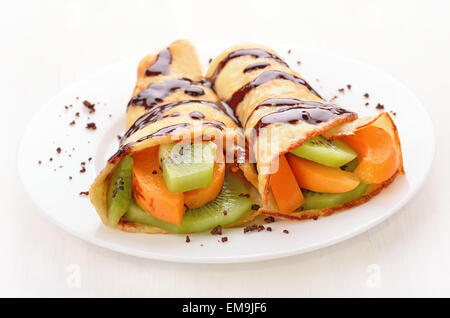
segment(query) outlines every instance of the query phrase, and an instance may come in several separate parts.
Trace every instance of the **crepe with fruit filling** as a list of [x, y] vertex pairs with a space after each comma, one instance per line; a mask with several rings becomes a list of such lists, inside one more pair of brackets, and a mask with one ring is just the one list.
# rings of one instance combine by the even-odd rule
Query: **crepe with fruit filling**
[[[121, 141], [121, 147], [108, 161], [105, 167], [90, 188], [90, 198], [104, 224], [127, 232], [161, 233], [169, 232], [180, 233], [200, 232], [219, 226], [234, 226], [252, 220], [258, 213], [250, 208], [258, 201], [258, 193], [243, 176], [241, 169], [252, 170], [251, 165], [241, 158], [243, 150], [238, 147], [238, 140], [244, 140], [242, 131], [229, 108], [221, 104], [217, 97], [206, 81], [202, 80], [202, 71], [194, 48], [188, 41], [177, 41], [158, 53], [147, 56], [139, 63], [137, 84], [127, 108], [127, 130]], [[230, 151], [232, 160], [228, 164]]]
[[392, 119], [388, 113], [383, 113], [376, 117], [357, 118], [357, 114], [326, 101], [296, 72], [289, 68], [276, 52], [264, 46], [252, 44], [242, 44], [227, 49], [211, 62], [206, 76], [212, 83], [218, 96], [229, 104], [241, 122], [250, 148], [250, 161], [255, 161], [257, 169], [256, 176], [249, 176], [249, 180], [257, 180], [257, 188], [262, 197], [263, 205], [259, 211], [265, 214], [294, 219], [314, 218], [366, 202], [395, 179], [397, 175], [404, 173], [400, 143], [396, 128]]

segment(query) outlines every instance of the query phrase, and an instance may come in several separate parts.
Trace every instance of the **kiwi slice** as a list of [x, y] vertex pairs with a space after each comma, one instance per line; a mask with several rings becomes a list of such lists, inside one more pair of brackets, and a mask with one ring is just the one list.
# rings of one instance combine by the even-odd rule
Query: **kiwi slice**
[[161, 145], [159, 149], [159, 158], [163, 172], [163, 177], [167, 187], [172, 192], [184, 192], [196, 189], [205, 188], [209, 186], [212, 180], [216, 150], [217, 148], [216, 144], [212, 142], [198, 142], [194, 143], [176, 143]]
[[309, 139], [299, 147], [291, 152], [299, 157], [310, 160], [329, 167], [339, 167], [351, 161], [357, 157], [357, 153], [350, 147], [342, 141], [338, 140], [329, 140], [320, 135]]
[[351, 201], [360, 197], [366, 193], [368, 185], [362, 182], [356, 187], [356, 188], [350, 191], [342, 193], [321, 193], [305, 190], [303, 190], [303, 194], [305, 199], [303, 206], [303, 210], [319, 209], [336, 207], [345, 203]]
[[342, 170], [350, 172], [354, 172], [357, 167], [359, 163], [358, 159], [356, 158], [351, 161], [347, 163], [340, 167], [341, 169]]
[[123, 158], [116, 168], [111, 178], [108, 193], [108, 224], [111, 226], [115, 226], [128, 209], [130, 204], [132, 191], [132, 177], [133, 161], [132, 157], [126, 156], [128, 157]]
[[165, 222], [153, 216], [138, 206], [133, 199], [128, 211], [124, 216], [125, 220], [141, 224], [153, 226], [161, 228], [173, 233], [188, 233], [201, 232], [216, 227], [218, 224], [222, 226], [236, 221], [251, 211], [252, 200], [250, 200], [247, 188], [239, 178], [228, 173], [224, 178], [224, 182], [221, 191], [215, 200], [208, 203], [201, 207], [187, 210], [184, 215], [182, 224], [178, 226]]

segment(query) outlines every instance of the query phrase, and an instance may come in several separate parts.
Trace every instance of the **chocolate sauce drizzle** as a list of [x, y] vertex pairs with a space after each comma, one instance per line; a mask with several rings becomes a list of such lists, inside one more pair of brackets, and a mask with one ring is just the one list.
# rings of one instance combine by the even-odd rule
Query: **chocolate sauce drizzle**
[[245, 123], [244, 128], [250, 119], [256, 111], [262, 107], [266, 107], [269, 106], [273, 107], [290, 106], [304, 105], [309, 106], [312, 108], [333, 108], [340, 109], [345, 111], [346, 110], [341, 108], [337, 105], [332, 103], [313, 101], [309, 101], [292, 98], [272, 98], [264, 101], [257, 105], [248, 116]]
[[[259, 135], [259, 130], [271, 124], [278, 123], [286, 123], [295, 124], [301, 121], [305, 122], [309, 124], [315, 125], [329, 121], [331, 119], [344, 114], [353, 114], [349, 111], [332, 104], [310, 101], [304, 101], [296, 99], [280, 98], [282, 99], [269, 99], [263, 102], [256, 107], [255, 110], [260, 107], [265, 106], [269, 106], [278, 107], [277, 111], [266, 115], [260, 118], [254, 127], [256, 131], [257, 135]], [[253, 114], [253, 111], [249, 117]]]
[[206, 82], [202, 81], [196, 82], [191, 80], [187, 78], [183, 78], [179, 79], [172, 79], [161, 82], [151, 83], [148, 88], [142, 91], [131, 99], [128, 106], [143, 106], [148, 109], [156, 105], [163, 102], [165, 98], [171, 94], [179, 89], [184, 89], [186, 94], [195, 97], [201, 96], [205, 94], [204, 90], [200, 87], [192, 86], [197, 84], [201, 85]]
[[194, 111], [189, 113], [190, 117], [195, 120], [200, 120], [204, 118], [205, 117], [203, 113], [196, 111]]
[[263, 69], [271, 65], [269, 64], [271, 63], [263, 62], [258, 62], [260, 63], [255, 63], [248, 66], [243, 70], [243, 73], [245, 73], [253, 71], [259, 69]]
[[296, 84], [302, 85], [306, 87], [316, 96], [321, 97], [305, 80], [294, 75], [284, 72], [276, 70], [270, 70], [262, 73], [253, 80], [243, 86], [234, 93], [228, 102], [229, 106], [235, 110], [236, 108], [249, 92], [257, 87], [273, 80], [279, 79], [286, 80], [290, 81]]
[[[136, 144], [152, 138], [165, 136], [173, 133], [177, 131], [186, 128], [192, 125], [189, 123], [179, 123], [177, 124], [171, 125], [160, 129], [149, 135], [144, 136], [140, 138], [134, 142], [131, 142], [125, 145], [120, 146], [117, 152], [108, 159], [108, 163], [114, 163], [127, 155], [131, 152], [131, 147]], [[214, 120], [210, 122], [202, 122], [202, 126], [211, 126], [216, 128], [222, 131], [226, 125], [222, 122]]]
[[279, 57], [273, 54], [262, 49], [256, 48], [249, 49], [242, 49], [234, 51], [228, 54], [224, 59], [220, 61], [214, 72], [210, 78], [210, 81], [214, 84], [218, 76], [223, 69], [230, 60], [243, 56], [251, 56], [255, 58], [268, 58], [272, 59], [285, 66], [288, 67], [287, 63], [285, 62]]
[[162, 74], [166, 74], [170, 72], [169, 65], [171, 64], [172, 60], [172, 55], [170, 49], [171, 48], [166, 48], [158, 53], [156, 60], [145, 72], [146, 77], [147, 76], [154, 76]]
[[188, 95], [195, 97], [201, 96], [205, 94], [204, 90], [200, 87], [187, 87], [184, 92]]
[[[138, 118], [122, 137], [121, 142], [125, 141], [128, 138], [133, 134], [144, 127], [161, 119], [164, 118], [163, 114], [174, 108], [178, 106], [187, 104], [192, 103], [199, 103], [213, 108], [220, 111], [223, 111], [221, 107], [215, 103], [207, 101], [199, 100], [185, 100], [164, 104], [156, 105], [147, 113]], [[171, 115], [177, 114], [178, 117], [179, 113], [174, 113]]]

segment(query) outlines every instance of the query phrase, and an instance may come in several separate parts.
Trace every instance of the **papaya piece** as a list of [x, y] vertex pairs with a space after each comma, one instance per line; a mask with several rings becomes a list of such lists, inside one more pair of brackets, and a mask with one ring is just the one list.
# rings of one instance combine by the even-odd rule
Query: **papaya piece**
[[165, 183], [161, 169], [159, 167], [158, 152], [160, 147], [153, 147], [137, 152], [134, 156], [133, 178], [132, 176], [134, 196], [136, 201], [141, 208], [155, 217], [166, 222], [177, 225], [181, 224], [185, 210], [183, 193], [178, 193], [170, 192]]
[[399, 166], [399, 158], [394, 141], [391, 135], [383, 129], [374, 125], [370, 125], [355, 131], [354, 135], [347, 135], [339, 137], [358, 152], [358, 165], [354, 172], [364, 183], [371, 184], [380, 184], [390, 178], [397, 170]]
[[350, 191], [356, 188], [360, 182], [360, 181], [356, 175], [350, 172], [344, 171], [339, 168], [328, 167], [309, 160], [298, 157], [292, 154], [288, 154], [287, 159], [298, 184], [302, 188], [316, 192], [329, 193], [341, 193]]
[[279, 158], [279, 166], [277, 172], [276, 172], [270, 176], [270, 185], [273, 195], [278, 206], [280, 212], [290, 212], [294, 211], [300, 207], [304, 203], [304, 198], [299, 186], [285, 156], [281, 155]]

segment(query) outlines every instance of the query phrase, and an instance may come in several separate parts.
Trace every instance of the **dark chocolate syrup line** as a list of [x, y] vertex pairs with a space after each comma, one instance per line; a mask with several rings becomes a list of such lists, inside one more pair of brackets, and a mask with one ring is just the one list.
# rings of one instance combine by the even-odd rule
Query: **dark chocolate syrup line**
[[154, 76], [162, 74], [166, 74], [170, 72], [169, 65], [171, 64], [172, 60], [172, 55], [170, 49], [171, 48], [166, 48], [158, 53], [156, 60], [145, 72], [146, 77], [147, 76]]
[[211, 77], [210, 76], [210, 81], [214, 84], [218, 76], [223, 69], [229, 61], [235, 58], [246, 56], [251, 56], [255, 58], [268, 58], [272, 59], [285, 66], [288, 67], [287, 63], [285, 62], [279, 57], [273, 54], [262, 49], [256, 48], [252, 48], [250, 49], [242, 49], [234, 51], [228, 54], [224, 59], [220, 61]]
[[243, 70], [243, 73], [245, 73], [253, 71], [259, 69], [263, 69], [271, 65], [269, 64], [271, 63], [263, 62], [258, 62], [260, 63], [255, 63], [248, 66]]
[[217, 104], [213, 102], [206, 101], [200, 100], [184, 100], [165, 104], [156, 105], [147, 113], [138, 118], [122, 137], [121, 142], [125, 141], [126, 139], [139, 130], [150, 124], [155, 122], [163, 118], [163, 114], [176, 107], [179, 106], [191, 103], [199, 103], [210, 107], [220, 111], [224, 110]]
[[268, 106], [273, 107], [289, 106], [293, 106], [304, 105], [309, 106], [312, 108], [333, 108], [342, 109], [338, 105], [330, 103], [325, 102], [311, 101], [302, 100], [294, 98], [271, 98], [264, 101], [257, 105], [248, 116], [244, 125], [245, 128], [250, 119], [256, 111], [262, 107]]
[[229, 106], [235, 110], [236, 108], [249, 92], [259, 86], [269, 82], [273, 80], [279, 79], [286, 80], [290, 81], [296, 84], [302, 85], [306, 87], [316, 96], [321, 97], [306, 81], [301, 78], [291, 74], [284, 72], [276, 70], [270, 70], [262, 73], [253, 80], [249, 82], [236, 91], [234, 93], [228, 102]]
[[295, 124], [301, 121], [314, 125], [326, 122], [333, 118], [346, 113], [352, 113], [342, 108], [326, 107], [312, 107], [304, 105], [300, 105], [298, 106], [280, 106], [277, 111], [266, 115], [260, 118], [254, 127], [258, 136], [260, 129], [275, 123], [286, 123]]
[[193, 111], [189, 113], [190, 117], [195, 120], [200, 120], [204, 118], [205, 117], [203, 113], [197, 111]]
[[[118, 160], [124, 157], [130, 153], [132, 146], [136, 144], [152, 138], [165, 136], [173, 133], [178, 130], [191, 126], [191, 123], [179, 123], [177, 124], [171, 125], [160, 129], [149, 135], [144, 136], [138, 139], [137, 141], [128, 143], [128, 144], [120, 146], [117, 152], [108, 159], [108, 162], [113, 164]], [[211, 126], [217, 128], [221, 130], [225, 127], [225, 123], [218, 121], [214, 120], [210, 122], [203, 122], [202, 125], [207, 126]]]
[[185, 89], [185, 94], [196, 97], [204, 95], [204, 90], [200, 87], [190, 86], [199, 83], [186, 78], [180, 79], [172, 79], [160, 82], [151, 83], [148, 88], [142, 91], [131, 99], [128, 106], [143, 106], [149, 109], [159, 103], [162, 103], [167, 96], [179, 89]]
[[200, 87], [189, 87], [185, 89], [184, 92], [188, 95], [195, 97], [201, 96], [205, 94], [204, 90]]

